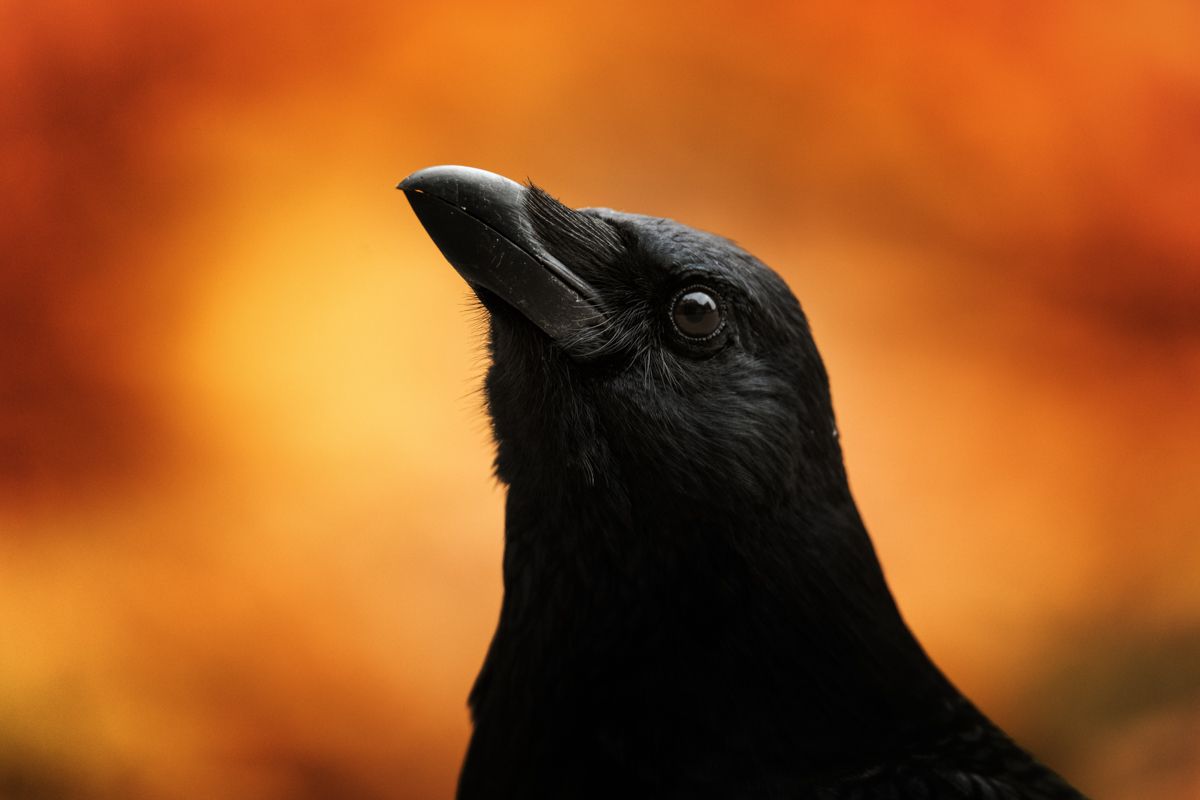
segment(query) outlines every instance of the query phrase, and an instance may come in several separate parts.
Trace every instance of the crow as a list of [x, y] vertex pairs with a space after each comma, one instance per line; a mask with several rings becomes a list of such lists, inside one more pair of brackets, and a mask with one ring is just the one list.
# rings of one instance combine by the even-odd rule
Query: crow
[[798, 300], [775, 272], [727, 239], [668, 220], [598, 208], [573, 210], [538, 188], [470, 167], [440, 166], [417, 171], [400, 184], [421, 224], [488, 311], [490, 362], [484, 387], [495, 443], [495, 474], [507, 487], [502, 606], [498, 626], [469, 699], [474, 727], [457, 786], [460, 800], [552, 800], [703, 798], [1079, 798], [1083, 795], [1017, 745], [958, 691], [928, 657], [900, 615], [849, 489], [825, 369]]

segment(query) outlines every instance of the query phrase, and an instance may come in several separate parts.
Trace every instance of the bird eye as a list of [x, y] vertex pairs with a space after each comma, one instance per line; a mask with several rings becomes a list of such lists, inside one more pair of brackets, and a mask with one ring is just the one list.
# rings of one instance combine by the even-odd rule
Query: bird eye
[[703, 287], [691, 287], [678, 294], [675, 299], [672, 312], [673, 322], [678, 331], [689, 338], [698, 339], [708, 338], [716, 334], [722, 326], [722, 319], [720, 303], [716, 294]]

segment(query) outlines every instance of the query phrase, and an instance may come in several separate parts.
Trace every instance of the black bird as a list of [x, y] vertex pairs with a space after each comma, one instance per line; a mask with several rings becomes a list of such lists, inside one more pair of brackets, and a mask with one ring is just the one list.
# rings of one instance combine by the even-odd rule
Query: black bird
[[489, 311], [491, 364], [485, 386], [496, 446], [495, 473], [507, 487], [503, 605], [495, 635], [469, 700], [475, 726], [458, 785], [460, 800], [622, 798], [1076, 798], [1083, 796], [1014, 743], [951, 685], [922, 649], [898, 612], [847, 483], [826, 373], [800, 305], [780, 276], [728, 240], [667, 220], [601, 209], [572, 210], [542, 191], [481, 170], [443, 165], [419, 171], [400, 183], [423, 226]]

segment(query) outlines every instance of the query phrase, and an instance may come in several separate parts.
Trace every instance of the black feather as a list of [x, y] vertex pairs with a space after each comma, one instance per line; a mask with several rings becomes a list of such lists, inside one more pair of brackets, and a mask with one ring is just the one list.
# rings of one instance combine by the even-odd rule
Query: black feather
[[[599, 291], [605, 319], [582, 334], [596, 359], [578, 360], [498, 299], [480, 294], [491, 313], [487, 396], [497, 448], [495, 473], [508, 487], [503, 605], [497, 631], [470, 699], [475, 729], [460, 780], [459, 798], [956, 798], [979, 797], [1076, 798], [1077, 793], [1009, 740], [963, 697], [929, 660], [899, 615], [848, 487], [825, 370], [800, 306], [780, 277], [731, 242], [670, 221], [601, 210], [574, 211], [532, 186], [525, 205], [534, 233], [547, 251]], [[682, 287], [702, 285], [719, 297], [726, 324], [712, 341], [689, 341], [671, 325], [671, 302]]]

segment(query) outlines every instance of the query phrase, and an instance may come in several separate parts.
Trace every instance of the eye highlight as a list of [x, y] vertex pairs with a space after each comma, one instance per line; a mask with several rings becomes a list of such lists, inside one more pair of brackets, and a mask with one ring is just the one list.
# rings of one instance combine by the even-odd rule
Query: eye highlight
[[723, 325], [722, 309], [719, 297], [714, 291], [702, 286], [692, 286], [678, 293], [672, 304], [672, 320], [679, 333], [688, 338], [701, 341], [715, 336], [721, 329]]

